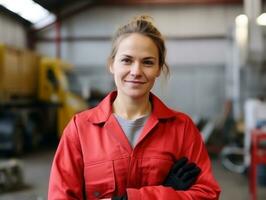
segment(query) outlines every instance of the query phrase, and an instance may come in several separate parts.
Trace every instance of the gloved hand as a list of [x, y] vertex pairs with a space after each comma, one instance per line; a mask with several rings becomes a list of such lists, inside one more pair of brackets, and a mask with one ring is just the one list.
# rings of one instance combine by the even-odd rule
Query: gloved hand
[[185, 157], [183, 157], [178, 160], [175, 163], [169, 172], [163, 184], [164, 186], [171, 187], [176, 190], [186, 190], [190, 188], [196, 180], [201, 171], [202, 170], [198, 167], [197, 167], [195, 163], [189, 163], [187, 158]]
[[122, 196], [118, 196], [112, 197], [112, 200], [128, 200], [127, 195], [127, 194]]

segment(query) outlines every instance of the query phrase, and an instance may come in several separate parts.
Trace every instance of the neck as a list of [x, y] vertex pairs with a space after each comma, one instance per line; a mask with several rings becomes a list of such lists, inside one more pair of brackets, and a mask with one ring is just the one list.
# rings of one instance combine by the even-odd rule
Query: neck
[[149, 96], [141, 98], [142, 99], [134, 99], [122, 97], [122, 96], [118, 94], [114, 102], [113, 103], [113, 112], [118, 115], [124, 118], [129, 120], [133, 120], [145, 115], [148, 115], [150, 112], [151, 114], [151, 104], [149, 100]]

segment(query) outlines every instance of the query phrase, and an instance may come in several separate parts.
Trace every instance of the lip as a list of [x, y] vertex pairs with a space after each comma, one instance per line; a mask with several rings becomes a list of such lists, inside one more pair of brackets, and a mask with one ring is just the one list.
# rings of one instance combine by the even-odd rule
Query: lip
[[146, 82], [135, 80], [125, 80], [126, 83], [141, 84], [145, 84]]

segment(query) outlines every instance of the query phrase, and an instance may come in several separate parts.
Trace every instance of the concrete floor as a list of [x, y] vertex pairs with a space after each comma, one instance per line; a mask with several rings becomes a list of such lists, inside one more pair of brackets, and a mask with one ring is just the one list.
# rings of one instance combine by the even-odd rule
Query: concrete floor
[[[224, 168], [221, 164], [219, 160], [212, 160], [214, 174], [221, 187], [222, 191], [220, 198], [220, 200], [227, 200], [231, 199], [236, 200], [248, 200], [252, 199], [250, 197], [248, 185], [248, 180], [247, 175], [237, 174], [229, 171]], [[257, 186], [257, 199], [260, 200], [265, 200], [266, 198], [266, 187]]]
[[[43, 150], [35, 153], [28, 154], [22, 158], [24, 164], [25, 174], [25, 181], [27, 185], [25, 188], [18, 191], [9, 192], [9, 193], [0, 194], [0, 200], [47, 200], [47, 193], [49, 174], [50, 166], [53, 158], [54, 150]], [[249, 200], [248, 186], [248, 182], [247, 178], [243, 175], [233, 173], [223, 168], [218, 160], [213, 160], [213, 168], [215, 176], [219, 183], [222, 189], [221, 197], [220, 200], [227, 200], [231, 199], [236, 200]], [[259, 199], [266, 199], [266, 188], [259, 188]]]
[[47, 198], [48, 182], [50, 170], [51, 163], [53, 158], [54, 150], [42, 150], [37, 152], [28, 154], [26, 155], [21, 158], [23, 163], [24, 169], [24, 176], [26, 187], [18, 191], [14, 191], [5, 193], [4, 194], [0, 194], [0, 200], [46, 200]]

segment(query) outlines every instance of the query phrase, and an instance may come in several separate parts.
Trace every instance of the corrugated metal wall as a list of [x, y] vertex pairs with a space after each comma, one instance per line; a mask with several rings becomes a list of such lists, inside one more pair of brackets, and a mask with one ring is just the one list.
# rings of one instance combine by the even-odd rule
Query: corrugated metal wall
[[0, 43], [3, 43], [12, 46], [20, 48], [25, 48], [27, 44], [26, 39], [26, 33], [25, 29], [22, 24], [5, 15], [5, 14], [0, 12]]

